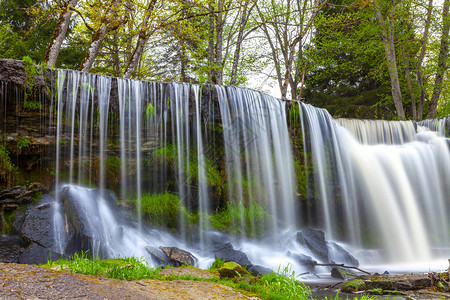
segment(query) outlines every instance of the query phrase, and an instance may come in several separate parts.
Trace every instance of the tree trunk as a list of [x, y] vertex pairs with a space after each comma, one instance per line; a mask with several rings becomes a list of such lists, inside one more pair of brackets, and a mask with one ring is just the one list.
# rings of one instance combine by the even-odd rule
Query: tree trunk
[[91, 44], [84, 58], [79, 70], [83, 72], [89, 72], [92, 66], [99, 51], [103, 41], [107, 35], [115, 30], [121, 26], [126, 20], [122, 21], [116, 20], [116, 16], [113, 14], [117, 13], [117, 9], [120, 5], [121, 0], [111, 0], [111, 2], [105, 13], [102, 17], [100, 26], [95, 32], [92, 37]]
[[217, 16], [216, 31], [216, 40], [215, 55], [216, 77], [216, 83], [220, 85], [224, 84], [223, 83], [223, 64], [222, 59], [223, 37], [223, 29], [225, 20], [223, 18], [222, 8], [223, 10], [222, 0], [219, 0], [218, 12]]
[[417, 81], [420, 91], [419, 101], [417, 114], [413, 117], [421, 121], [423, 114], [423, 108], [425, 100], [425, 89], [423, 81], [422, 72], [422, 66], [425, 55], [428, 40], [429, 30], [431, 24], [431, 20], [433, 7], [433, 0], [429, 0], [427, 11], [427, 17], [423, 37], [421, 41], [422, 45], [419, 57], [417, 61], [416, 69], [416, 73]]
[[[382, 14], [381, 9], [377, 0], [374, 1], [377, 17], [380, 23], [382, 32], [382, 38], [385, 51], [385, 54], [388, 65], [388, 71], [391, 81], [391, 90], [393, 99], [397, 114], [399, 117], [404, 118], [404, 114], [403, 107], [402, 98], [399, 79], [398, 74], [396, 56], [395, 52], [394, 37], [394, 17], [392, 12], [390, 12], [388, 18], [388, 22], [385, 21]], [[390, 9], [394, 9], [395, 6]], [[386, 26], [388, 28], [386, 31]]]
[[61, 8], [61, 11], [50, 42], [45, 56], [44, 61], [50, 66], [55, 66], [61, 47], [67, 33], [72, 13], [70, 8], [76, 6], [79, 0], [72, 0], [67, 3], [67, 5]]
[[138, 64], [140, 58], [143, 52], [149, 37], [148, 26], [149, 21], [151, 13], [158, 0], [152, 0], [149, 4], [140, 29], [139, 36], [136, 46], [133, 51], [128, 60], [127, 65], [124, 72], [124, 78], [130, 78], [132, 73], [136, 68]]
[[438, 60], [438, 69], [436, 74], [432, 97], [431, 98], [427, 118], [431, 119], [436, 117], [438, 101], [442, 90], [443, 85], [443, 81], [447, 67], [446, 62], [448, 58], [449, 46], [450, 17], [449, 12], [450, 0], [445, 0], [443, 8], [443, 26], [441, 38], [441, 42], [439, 55]]
[[215, 17], [213, 13], [214, 11], [214, 7], [213, 7], [211, 2], [209, 2], [209, 26], [208, 30], [209, 34], [208, 41], [208, 52], [209, 78], [209, 82], [212, 83], [216, 83], [215, 69], [214, 48], [215, 27], [214, 25], [216, 21]]

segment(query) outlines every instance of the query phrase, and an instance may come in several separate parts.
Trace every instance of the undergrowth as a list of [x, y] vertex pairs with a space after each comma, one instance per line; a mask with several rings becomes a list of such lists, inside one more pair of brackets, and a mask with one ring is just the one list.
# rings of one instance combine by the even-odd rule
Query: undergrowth
[[[295, 274], [288, 266], [277, 273], [273, 272], [259, 277], [249, 277], [248, 280], [241, 280], [246, 278], [228, 279], [224, 280], [216, 277], [212, 278], [201, 278], [191, 275], [161, 275], [161, 268], [149, 268], [146, 261], [142, 258], [131, 257], [100, 260], [91, 258], [87, 253], [82, 253], [81, 255], [75, 254], [71, 260], [61, 259], [54, 261], [50, 261], [41, 267], [48, 268], [65, 270], [75, 273], [125, 280], [131, 280], [150, 279], [168, 281], [180, 279], [185, 280], [205, 281], [219, 283], [233, 288], [240, 291], [245, 294], [258, 297], [262, 299], [271, 299], [275, 300], [282, 299], [313, 299], [310, 288], [299, 281], [295, 278]], [[213, 273], [225, 263], [220, 258], [216, 258], [209, 270]], [[375, 298], [362, 295], [359, 299], [364, 300], [374, 299]], [[334, 299], [339, 300], [339, 293]]]

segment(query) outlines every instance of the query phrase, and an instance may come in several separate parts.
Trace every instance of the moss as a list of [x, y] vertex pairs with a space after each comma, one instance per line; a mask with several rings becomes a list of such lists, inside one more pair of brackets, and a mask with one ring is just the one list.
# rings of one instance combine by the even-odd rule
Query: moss
[[16, 166], [12, 163], [9, 155], [10, 155], [9, 151], [8, 151], [6, 143], [1, 139], [0, 140], [0, 182], [4, 183], [4, 187], [10, 186], [13, 183], [16, 176], [18, 172]]
[[1, 233], [6, 235], [10, 235], [14, 233], [14, 229], [12, 224], [13, 224], [16, 219], [16, 214], [13, 210], [13, 212], [7, 212], [9, 213], [3, 212], [1, 212], [2, 224]]
[[250, 274], [247, 270], [235, 262], [228, 262], [224, 264], [223, 265], [223, 266], [218, 269], [219, 275], [220, 273], [220, 278], [232, 278], [244, 276], [249, 276]]
[[365, 281], [358, 279], [356, 280], [355, 280], [345, 283], [343, 287], [342, 286], [342, 291], [346, 293], [352, 293], [365, 290], [366, 289], [366, 285]]
[[22, 137], [19, 137], [17, 143], [17, 148], [20, 150], [24, 148], [28, 148], [31, 144], [31, 141], [26, 138]]

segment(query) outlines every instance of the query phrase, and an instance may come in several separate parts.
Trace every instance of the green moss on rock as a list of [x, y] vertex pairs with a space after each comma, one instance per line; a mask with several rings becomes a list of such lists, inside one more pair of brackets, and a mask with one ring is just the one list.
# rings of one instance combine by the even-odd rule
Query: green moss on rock
[[358, 279], [345, 283], [343, 287], [342, 286], [342, 291], [346, 293], [352, 293], [365, 290], [366, 289], [366, 285], [365, 281]]
[[219, 275], [220, 273], [220, 278], [232, 278], [244, 276], [249, 276], [250, 274], [247, 270], [235, 262], [226, 262], [222, 267], [218, 269]]

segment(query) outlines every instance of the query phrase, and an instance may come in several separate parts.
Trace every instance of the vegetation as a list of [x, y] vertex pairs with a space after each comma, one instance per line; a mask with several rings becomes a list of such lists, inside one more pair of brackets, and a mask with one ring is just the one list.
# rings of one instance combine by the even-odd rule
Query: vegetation
[[17, 148], [20, 150], [24, 148], [28, 148], [31, 144], [31, 141], [26, 138], [22, 137], [19, 137], [18, 140], [17, 144]]
[[[167, 227], [168, 228], [177, 229], [177, 221], [179, 214], [181, 205], [178, 196], [167, 192], [164, 193], [158, 194], [145, 195], [141, 197], [141, 209], [143, 217], [147, 220], [153, 224]], [[134, 199], [134, 203], [136, 204], [138, 200]]]
[[[54, 262], [50, 261], [41, 267], [70, 270], [70, 272], [125, 280], [153, 279], [160, 280], [167, 280], [184, 279], [215, 282], [230, 286], [239, 290], [245, 293], [251, 293], [263, 299], [309, 299], [311, 294], [309, 287], [306, 286], [295, 279], [295, 274], [287, 267], [282, 270], [279, 274], [273, 273], [254, 278], [249, 281], [234, 281], [230, 279], [222, 280], [216, 277], [208, 279], [199, 278], [189, 275], [183, 275], [179, 276], [173, 275], [161, 275], [161, 268], [149, 269], [144, 259], [130, 258], [108, 259], [104, 260], [90, 259], [85, 253], [80, 255], [75, 254], [72, 260], [60, 259]], [[214, 271], [220, 266], [216, 261], [209, 270]]]
[[0, 139], [0, 182], [5, 185], [3, 186], [5, 187], [9, 186], [14, 180], [15, 176], [17, 172], [17, 168], [11, 161], [10, 154], [8, 150], [6, 142], [1, 138]]
[[[395, 1], [380, 0], [366, 1], [335, 0], [318, 2], [311, 1], [241, 0], [195, 0], [188, 3], [182, 0], [167, 3], [156, 0], [131, 0], [125, 8], [118, 0], [98, 1], [72, 0], [53, 2], [30, 0], [5, 0], [0, 3], [0, 57], [19, 59], [25, 56], [27, 69], [33, 61], [44, 61], [51, 66], [83, 70], [101, 74], [148, 80], [244, 85], [267, 91], [274, 85], [282, 99], [303, 99], [307, 102], [326, 107], [333, 114], [340, 117], [405, 118], [418, 119], [449, 114], [448, 56], [450, 21], [449, 9], [450, 1], [417, 0]], [[151, 116], [154, 111], [149, 105], [146, 116]], [[39, 105], [28, 105], [29, 109], [38, 109]]]

